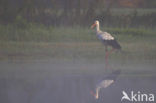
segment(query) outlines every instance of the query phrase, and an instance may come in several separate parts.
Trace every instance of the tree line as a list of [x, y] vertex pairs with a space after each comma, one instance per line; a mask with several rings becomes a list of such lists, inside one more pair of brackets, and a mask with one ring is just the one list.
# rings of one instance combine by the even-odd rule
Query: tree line
[[[48, 26], [49, 25], [55, 25], [53, 26], [62, 25], [87, 25], [91, 22], [96, 19], [100, 19], [102, 21], [107, 25], [121, 26], [130, 25], [134, 26], [137, 23], [141, 25], [145, 25], [150, 26], [148, 25], [155, 26], [156, 24], [155, 25], [156, 12], [139, 16], [137, 14], [137, 10], [138, 8], [151, 9], [151, 8], [155, 9], [156, 5], [156, 1], [154, 0], [0, 0], [0, 24], [8, 24], [18, 22], [22, 23], [25, 22], [36, 23], [40, 23]], [[131, 14], [127, 14], [115, 15], [110, 11], [114, 8], [116, 9], [129, 8], [134, 10]], [[150, 19], [148, 23], [147, 19]]]

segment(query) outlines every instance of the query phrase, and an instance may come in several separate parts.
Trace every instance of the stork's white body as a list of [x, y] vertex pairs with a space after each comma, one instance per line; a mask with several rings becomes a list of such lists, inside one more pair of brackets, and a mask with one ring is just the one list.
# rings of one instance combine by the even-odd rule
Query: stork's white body
[[110, 47], [111, 45], [113, 49], [121, 49], [121, 47], [115, 39], [110, 33], [101, 31], [100, 28], [99, 21], [95, 21], [95, 23], [91, 26], [93, 27], [91, 28], [96, 27], [96, 34], [99, 39], [104, 43], [107, 48], [108, 44]]
[[106, 32], [102, 32], [100, 29], [99, 21], [95, 21], [95, 24], [94, 23], [92, 27], [94, 27], [94, 25], [96, 25], [96, 34], [100, 40], [114, 40], [114, 37], [110, 34]]
[[106, 32], [98, 31], [96, 34], [100, 40], [114, 40], [114, 37], [110, 34]]

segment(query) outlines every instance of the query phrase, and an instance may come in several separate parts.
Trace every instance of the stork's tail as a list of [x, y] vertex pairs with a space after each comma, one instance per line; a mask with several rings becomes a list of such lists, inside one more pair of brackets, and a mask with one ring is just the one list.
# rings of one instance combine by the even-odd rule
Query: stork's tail
[[112, 46], [114, 49], [121, 50], [121, 47], [119, 43], [114, 39], [115, 40], [106, 40], [108, 41], [104, 40], [103, 42], [107, 44], [108, 45]]
[[113, 40], [111, 44], [112, 47], [118, 50], [121, 50], [121, 47], [119, 43], [115, 40]]

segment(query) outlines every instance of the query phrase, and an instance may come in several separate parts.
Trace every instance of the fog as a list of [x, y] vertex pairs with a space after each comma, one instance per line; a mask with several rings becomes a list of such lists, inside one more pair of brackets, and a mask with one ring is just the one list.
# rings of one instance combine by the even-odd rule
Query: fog
[[[99, 98], [97, 101], [90, 93], [90, 91], [95, 89], [96, 84], [100, 81], [107, 75], [113, 71], [120, 68], [120, 64], [114, 64], [117, 66], [112, 66], [111, 70], [106, 70], [103, 68], [104, 64], [102, 63], [95, 63], [75, 62], [77, 63], [69, 62], [63, 62], [53, 63], [52, 61], [44, 62], [39, 61], [37, 62], [0, 62], [1, 67], [0, 84], [0, 102], [3, 103], [50, 103], [48, 102], [57, 103], [97, 103], [95, 102], [102, 103], [106, 102], [109, 103], [121, 103], [122, 91], [126, 91], [128, 94], [132, 91], [136, 92], [140, 91], [142, 93], [151, 94], [156, 94], [155, 86], [156, 84], [156, 78], [150, 70], [154, 68], [150, 67], [146, 69], [146, 74], [152, 74], [150, 75], [145, 75], [141, 72], [133, 74], [134, 71], [140, 69], [140, 71], [145, 69], [147, 66], [144, 68], [135, 65], [133, 67], [129, 64], [123, 65], [123, 67], [131, 67], [133, 68], [131, 72], [127, 73], [125, 71], [121, 65], [121, 73], [115, 82], [115, 83], [108, 87], [100, 90]], [[124, 102], [127, 103], [126, 99]]]

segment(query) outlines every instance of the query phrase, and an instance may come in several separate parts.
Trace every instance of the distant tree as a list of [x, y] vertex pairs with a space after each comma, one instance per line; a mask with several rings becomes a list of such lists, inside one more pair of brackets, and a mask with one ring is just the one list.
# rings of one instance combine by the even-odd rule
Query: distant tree
[[118, 0], [119, 5], [123, 7], [140, 7], [144, 4], [145, 0]]

